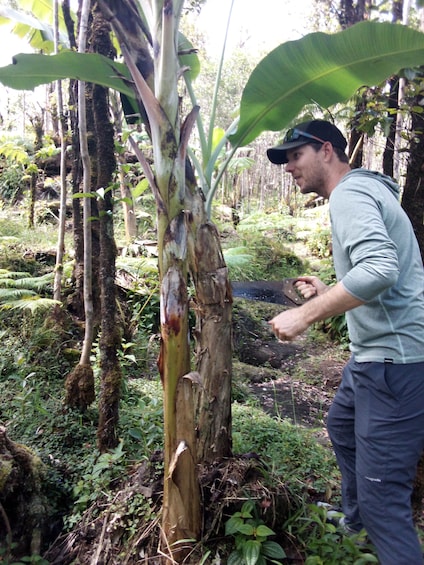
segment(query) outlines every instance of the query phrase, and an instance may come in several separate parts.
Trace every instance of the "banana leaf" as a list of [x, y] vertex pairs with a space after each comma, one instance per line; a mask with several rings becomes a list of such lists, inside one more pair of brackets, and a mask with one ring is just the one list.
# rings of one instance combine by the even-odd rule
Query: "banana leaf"
[[298, 115], [304, 106], [314, 103], [324, 108], [348, 100], [360, 87], [378, 85], [402, 69], [424, 65], [424, 34], [406, 26], [396, 24], [366, 21], [359, 23], [339, 33], [327, 34], [319, 32], [310, 34], [299, 40], [284, 43], [269, 53], [254, 69], [243, 91], [240, 108], [240, 118], [237, 131], [228, 137], [234, 146], [246, 145], [255, 139], [264, 131], [281, 131]]

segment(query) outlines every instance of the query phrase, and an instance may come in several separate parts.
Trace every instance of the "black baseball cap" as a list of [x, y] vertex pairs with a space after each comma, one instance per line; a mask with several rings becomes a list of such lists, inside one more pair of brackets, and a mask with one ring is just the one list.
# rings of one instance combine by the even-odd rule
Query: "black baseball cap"
[[313, 120], [304, 122], [289, 130], [286, 135], [282, 144], [274, 147], [267, 150], [267, 156], [272, 163], [279, 164], [284, 164], [288, 162], [286, 151], [310, 143], [324, 143], [328, 141], [335, 147], [345, 150], [347, 145], [347, 141], [339, 129], [330, 122], [323, 120]]

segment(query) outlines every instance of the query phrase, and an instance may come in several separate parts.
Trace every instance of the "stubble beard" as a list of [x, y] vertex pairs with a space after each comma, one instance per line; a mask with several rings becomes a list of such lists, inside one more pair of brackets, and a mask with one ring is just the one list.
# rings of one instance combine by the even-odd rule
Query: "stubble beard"
[[318, 195], [322, 197], [325, 185], [324, 177], [321, 171], [316, 170], [310, 172], [313, 173], [309, 175], [310, 179], [306, 181], [304, 185], [299, 187], [301, 193], [304, 194], [316, 193]]

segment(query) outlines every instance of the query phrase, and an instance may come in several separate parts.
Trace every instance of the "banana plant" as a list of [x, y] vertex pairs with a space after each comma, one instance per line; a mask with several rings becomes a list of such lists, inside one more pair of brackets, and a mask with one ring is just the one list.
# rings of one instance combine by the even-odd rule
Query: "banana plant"
[[[325, 108], [347, 101], [360, 87], [378, 85], [402, 69], [420, 66], [424, 60], [424, 34], [409, 27], [398, 24], [364, 21], [336, 34], [312, 33], [300, 39], [281, 44], [262, 59], [250, 75], [242, 94], [239, 116], [218, 141], [213, 141], [213, 121], [211, 117], [207, 138], [202, 122], [197, 118], [200, 133], [202, 161], [193, 160], [202, 186], [207, 193], [208, 208], [229, 162], [233, 159], [237, 149], [252, 142], [264, 131], [281, 131], [299, 114], [304, 106], [313, 103]], [[133, 100], [135, 96], [129, 72], [125, 65], [94, 54], [81, 54], [65, 50], [56, 55], [50, 56], [46, 65], [46, 55], [22, 54], [15, 56], [13, 64], [0, 68], [0, 82], [6, 86], [17, 89], [32, 89], [39, 85], [68, 77], [93, 82], [116, 90]], [[232, 146], [214, 177], [213, 172], [218, 159], [229, 140]], [[186, 81], [190, 95], [195, 102], [195, 96], [192, 80], [189, 76]], [[193, 58], [185, 62], [190, 68], [193, 63]]]

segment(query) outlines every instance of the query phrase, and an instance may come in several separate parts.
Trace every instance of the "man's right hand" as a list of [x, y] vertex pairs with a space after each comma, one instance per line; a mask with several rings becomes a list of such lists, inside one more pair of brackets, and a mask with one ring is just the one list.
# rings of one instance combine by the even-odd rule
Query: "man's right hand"
[[318, 277], [314, 276], [303, 276], [297, 278], [295, 285], [296, 289], [300, 292], [305, 299], [307, 299], [324, 294], [331, 288], [321, 281]]

